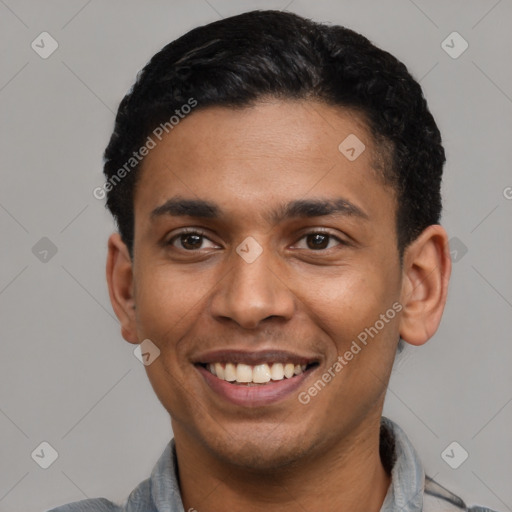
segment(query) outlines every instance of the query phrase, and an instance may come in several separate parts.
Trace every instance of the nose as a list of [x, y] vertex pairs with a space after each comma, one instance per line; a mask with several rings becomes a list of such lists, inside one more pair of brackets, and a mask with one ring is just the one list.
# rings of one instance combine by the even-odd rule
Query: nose
[[218, 320], [224, 320], [229, 319], [245, 329], [257, 329], [266, 319], [277, 318], [281, 320], [288, 320], [293, 316], [295, 305], [294, 294], [284, 281], [285, 277], [277, 270], [276, 265], [272, 265], [272, 255], [269, 249], [265, 249], [257, 259], [250, 263], [234, 252], [230, 264], [230, 270], [220, 282], [213, 295], [210, 305], [212, 315]]

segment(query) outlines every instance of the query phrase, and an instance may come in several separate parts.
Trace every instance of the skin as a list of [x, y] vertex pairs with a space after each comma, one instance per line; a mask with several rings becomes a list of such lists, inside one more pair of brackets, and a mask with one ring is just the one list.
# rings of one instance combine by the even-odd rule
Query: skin
[[[135, 234], [133, 262], [118, 233], [110, 236], [107, 272], [111, 301], [121, 324], [123, 338], [134, 345], [149, 337], [162, 353], [146, 370], [151, 384], [170, 416], [177, 449], [180, 485], [185, 509], [193, 508], [201, 512], [233, 510], [259, 511], [324, 510], [379, 511], [391, 481], [379, 458], [379, 428], [383, 404], [399, 337], [416, 346], [425, 343], [437, 330], [445, 304], [451, 268], [447, 234], [440, 225], [430, 226], [407, 248], [400, 266], [395, 226], [396, 196], [374, 168], [379, 154], [363, 120], [352, 112], [313, 101], [269, 100], [244, 109], [212, 107], [197, 111], [183, 119], [144, 160], [134, 202]], [[320, 364], [295, 393], [275, 404], [253, 408], [234, 405], [213, 393], [193, 364], [199, 354], [215, 349], [270, 350], [276, 348], [314, 357]], [[378, 320], [397, 301], [404, 307], [306, 406], [297, 399], [298, 392], [307, 390], [349, 347], [358, 334]], [[264, 215], [279, 205], [298, 199], [332, 199], [342, 197], [367, 215], [332, 215], [310, 218], [293, 218], [274, 223]], [[170, 198], [178, 196], [215, 202], [223, 212], [217, 220], [163, 215], [152, 219], [151, 212]], [[356, 134], [367, 149], [352, 163], [337, 148], [349, 134]], [[249, 235], [257, 240], [264, 252], [250, 265], [235, 250]], [[185, 227], [200, 229], [206, 238], [175, 237]], [[330, 233], [321, 249], [313, 244], [319, 229]]]

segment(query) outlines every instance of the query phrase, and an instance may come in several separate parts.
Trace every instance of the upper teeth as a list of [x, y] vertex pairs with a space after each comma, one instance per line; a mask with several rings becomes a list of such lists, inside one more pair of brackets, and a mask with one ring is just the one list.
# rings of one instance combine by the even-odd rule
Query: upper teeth
[[207, 365], [207, 369], [214, 375], [221, 379], [229, 382], [248, 383], [266, 383], [272, 380], [277, 381], [285, 378], [289, 378], [302, 373], [306, 370], [306, 365], [295, 365], [291, 363], [284, 364], [280, 363], [254, 365], [226, 363], [212, 363]]

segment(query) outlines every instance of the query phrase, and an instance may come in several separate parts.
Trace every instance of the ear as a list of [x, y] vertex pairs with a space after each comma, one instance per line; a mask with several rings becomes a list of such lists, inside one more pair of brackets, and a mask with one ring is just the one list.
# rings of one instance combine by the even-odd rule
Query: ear
[[139, 343], [136, 331], [134, 288], [132, 265], [131, 258], [127, 247], [117, 232], [110, 236], [108, 243], [108, 252], [106, 270], [106, 275], [108, 284], [110, 299], [115, 313], [121, 324], [121, 332], [124, 339], [129, 342], [135, 344]]
[[447, 297], [448, 285], [451, 272], [451, 260], [447, 232], [439, 225], [430, 225], [404, 251], [401, 302], [403, 306], [403, 311], [400, 321], [400, 336], [407, 342], [413, 345], [421, 345], [427, 342], [436, 332], [441, 320]]

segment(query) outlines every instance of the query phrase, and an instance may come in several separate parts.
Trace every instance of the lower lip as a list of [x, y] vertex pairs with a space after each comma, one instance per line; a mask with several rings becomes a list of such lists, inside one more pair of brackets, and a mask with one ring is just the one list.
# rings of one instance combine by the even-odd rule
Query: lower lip
[[303, 373], [295, 376], [291, 378], [278, 381], [271, 381], [266, 384], [261, 384], [250, 386], [234, 384], [218, 378], [205, 368], [201, 366], [196, 367], [212, 390], [233, 404], [246, 407], [259, 407], [269, 405], [275, 403], [288, 397], [293, 394], [317, 367], [310, 368]]

